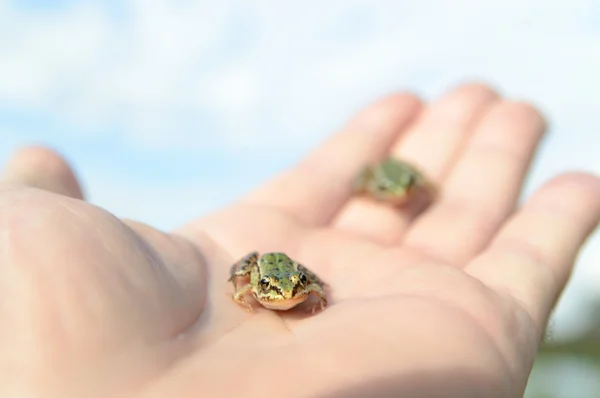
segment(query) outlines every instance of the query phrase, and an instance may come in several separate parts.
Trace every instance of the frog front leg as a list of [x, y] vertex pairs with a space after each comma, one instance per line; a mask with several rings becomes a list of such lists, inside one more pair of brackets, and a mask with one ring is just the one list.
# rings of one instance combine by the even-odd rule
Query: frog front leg
[[230, 268], [230, 278], [227, 280], [234, 284], [234, 288], [238, 289], [236, 282], [237, 277], [242, 277], [249, 276], [254, 268], [257, 266], [258, 256], [259, 256], [258, 252], [251, 252], [240, 260], [232, 265]]
[[233, 296], [233, 300], [240, 305], [244, 307], [249, 311], [253, 311], [252, 307], [250, 304], [246, 303], [244, 296], [252, 290], [252, 284], [248, 283], [235, 291]]
[[371, 166], [364, 166], [357, 174], [357, 175], [353, 182], [353, 188], [354, 192], [359, 194], [367, 191], [369, 183], [373, 178], [373, 172]]
[[317, 284], [309, 284], [307, 288], [308, 294], [316, 297], [318, 301], [309, 307], [307, 310], [314, 314], [317, 308], [320, 307], [320, 310], [323, 311], [327, 305], [326, 295], [322, 287]]

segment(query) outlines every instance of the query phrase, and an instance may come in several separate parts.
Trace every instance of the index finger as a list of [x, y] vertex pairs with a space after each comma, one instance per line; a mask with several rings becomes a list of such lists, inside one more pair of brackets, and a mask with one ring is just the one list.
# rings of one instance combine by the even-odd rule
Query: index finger
[[244, 201], [258, 203], [278, 208], [310, 225], [327, 225], [352, 194], [352, 181], [361, 168], [367, 163], [385, 156], [396, 139], [408, 126], [418, 113], [421, 107], [419, 99], [409, 93], [401, 93], [386, 97], [365, 108], [337, 134], [299, 163], [247, 196]]

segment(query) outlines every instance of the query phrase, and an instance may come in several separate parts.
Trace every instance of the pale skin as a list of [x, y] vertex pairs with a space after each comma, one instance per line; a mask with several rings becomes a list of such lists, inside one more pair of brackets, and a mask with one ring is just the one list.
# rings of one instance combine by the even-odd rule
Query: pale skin
[[[568, 279], [577, 253], [600, 219], [600, 180], [591, 174], [572, 172], [554, 178], [535, 192], [520, 209], [514, 209], [530, 161], [546, 126], [533, 106], [505, 99], [481, 84], [463, 84], [427, 105], [410, 94], [394, 94], [369, 106], [300, 163], [223, 209], [166, 234], [136, 221], [121, 220], [83, 200], [82, 192], [69, 166], [58, 154], [44, 148], [27, 148], [16, 153], [8, 163], [0, 193], [0, 396], [55, 397], [156, 397], [279, 396], [283, 390], [288, 397], [377, 396], [521, 397], [552, 308]], [[233, 286], [227, 281], [230, 265], [254, 249], [260, 253], [280, 251], [309, 266], [331, 286], [327, 308], [313, 315], [298, 310], [274, 311], [258, 306], [250, 313], [232, 300]], [[415, 164], [440, 187], [438, 200], [417, 218], [369, 199], [352, 197], [351, 181], [363, 165], [390, 154]]]

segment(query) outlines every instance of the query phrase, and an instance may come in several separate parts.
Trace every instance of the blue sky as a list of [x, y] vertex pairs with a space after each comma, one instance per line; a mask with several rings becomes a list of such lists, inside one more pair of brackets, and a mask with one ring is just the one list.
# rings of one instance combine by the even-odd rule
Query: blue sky
[[[556, 173], [573, 168], [600, 172], [600, 73], [600, 6], [594, 0], [470, 1], [427, 0], [419, 2], [374, 0], [279, 2], [274, 0], [248, 1], [84, 1], [0, 0], [0, 161], [18, 146], [41, 141], [62, 151], [77, 167], [92, 201], [118, 215], [139, 219], [166, 230], [223, 204], [292, 163], [341, 125], [356, 109], [383, 94], [399, 88], [409, 88], [429, 99], [463, 79], [486, 79], [508, 95], [535, 101], [549, 116], [552, 128], [526, 188], [526, 195]], [[597, 236], [583, 252], [574, 281], [559, 308], [555, 329], [569, 331], [582, 319], [581, 299], [600, 287], [600, 244]], [[266, 150], [270, 156], [256, 156]]]

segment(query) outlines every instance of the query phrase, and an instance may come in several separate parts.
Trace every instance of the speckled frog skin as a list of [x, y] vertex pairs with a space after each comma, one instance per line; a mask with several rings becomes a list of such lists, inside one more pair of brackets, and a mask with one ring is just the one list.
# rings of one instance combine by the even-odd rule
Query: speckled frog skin
[[[229, 281], [233, 282], [235, 290], [233, 300], [252, 312], [252, 306], [245, 301], [245, 295], [251, 293], [255, 300], [267, 309], [276, 310], [288, 310], [305, 301], [312, 295], [317, 298], [317, 303], [308, 308], [314, 313], [318, 306], [323, 311], [327, 305], [327, 300], [323, 288], [325, 284], [319, 277], [307, 268], [291, 259], [285, 253], [266, 253], [261, 256], [253, 251], [231, 266]], [[237, 283], [239, 278], [248, 279], [249, 276], [249, 281], [239, 287]]]
[[423, 189], [432, 192], [432, 188], [427, 182], [423, 175], [413, 166], [401, 161], [388, 157], [374, 164], [364, 167], [358, 175], [354, 183], [355, 192], [359, 194], [364, 194], [378, 201], [386, 202], [395, 205], [403, 205], [418, 191]]

